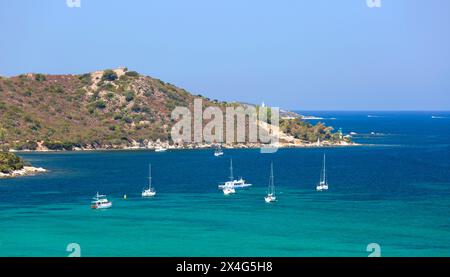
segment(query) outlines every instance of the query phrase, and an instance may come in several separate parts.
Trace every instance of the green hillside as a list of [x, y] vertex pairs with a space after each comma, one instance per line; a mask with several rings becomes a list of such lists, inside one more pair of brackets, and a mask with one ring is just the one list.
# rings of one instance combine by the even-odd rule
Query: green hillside
[[23, 168], [25, 166], [25, 162], [19, 157], [16, 155], [12, 153], [4, 152], [0, 152], [0, 172], [6, 174], [10, 173], [15, 170], [19, 170]]
[[[165, 141], [170, 140], [170, 130], [174, 123], [171, 119], [171, 111], [177, 106], [192, 107], [195, 96], [183, 89], [154, 78], [121, 68], [121, 69], [99, 71], [80, 75], [57, 75], [27, 74], [9, 78], [0, 77], [0, 144], [3, 148], [24, 149], [33, 150], [41, 146], [53, 150], [71, 150], [75, 147], [103, 148], [107, 146], [128, 146], [134, 141], [139, 142], [160, 140]], [[318, 137], [333, 140], [332, 130], [321, 125], [316, 127], [301, 121], [282, 122], [282, 129], [305, 141], [315, 141]], [[217, 106], [226, 107], [227, 103], [202, 97], [204, 106]]]

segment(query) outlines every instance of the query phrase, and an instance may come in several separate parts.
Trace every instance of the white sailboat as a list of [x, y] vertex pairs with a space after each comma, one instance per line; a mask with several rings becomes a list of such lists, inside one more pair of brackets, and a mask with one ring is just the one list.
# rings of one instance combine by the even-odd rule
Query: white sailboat
[[167, 149], [161, 146], [159, 146], [155, 148], [155, 152], [163, 152], [167, 151]]
[[151, 164], [149, 164], [149, 175], [148, 180], [149, 178], [149, 186], [148, 188], [143, 190], [141, 195], [143, 196], [141, 197], [152, 197], [156, 195], [156, 192], [152, 186], [151, 168]]
[[326, 177], [326, 155], [324, 154], [323, 164], [322, 173], [321, 171], [320, 181], [318, 185], [316, 186], [316, 190], [319, 191], [328, 190], [328, 185]]
[[224, 154], [220, 146], [221, 145], [217, 146], [215, 150], [214, 155], [216, 157], [222, 156]]
[[273, 168], [273, 163], [271, 163], [271, 170], [269, 182], [268, 191], [267, 195], [264, 199], [266, 203], [276, 202], [275, 189], [274, 181]]
[[232, 159], [230, 159], [230, 178], [229, 176], [230, 181], [225, 182], [223, 185], [219, 185], [219, 188], [223, 190], [223, 192], [225, 195], [234, 194], [235, 192], [234, 181], [233, 172]]
[[224, 189], [228, 187], [229, 188], [234, 188], [232, 189], [241, 188], [246, 188], [252, 186], [252, 184], [246, 183], [246, 181], [242, 178], [237, 179], [239, 180], [234, 179], [233, 172], [233, 166], [232, 159], [230, 159], [230, 176], [229, 178], [230, 180], [224, 183], [219, 185], [218, 188], [223, 190]]
[[111, 207], [112, 206], [112, 202], [109, 201], [106, 197], [106, 195], [101, 195], [97, 192], [96, 196], [94, 198], [93, 196], [93, 201], [91, 203], [91, 208], [94, 209], [106, 209]]

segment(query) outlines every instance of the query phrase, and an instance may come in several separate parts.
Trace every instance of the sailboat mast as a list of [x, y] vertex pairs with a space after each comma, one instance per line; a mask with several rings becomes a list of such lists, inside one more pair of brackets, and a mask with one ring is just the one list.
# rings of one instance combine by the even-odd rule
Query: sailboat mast
[[326, 156], [324, 153], [324, 157], [323, 172], [323, 181], [326, 185]]
[[270, 194], [274, 194], [274, 182], [273, 167], [273, 161], [271, 164], [270, 182], [269, 187], [269, 192]]
[[229, 177], [231, 182], [232, 180], [233, 182], [234, 177], [233, 176], [233, 166], [232, 159], [230, 159], [230, 177]]
[[149, 188], [150, 190], [152, 185], [152, 181], [151, 172], [152, 174], [151, 169], [151, 164], [149, 164], [149, 178], [148, 176], [149, 180]]

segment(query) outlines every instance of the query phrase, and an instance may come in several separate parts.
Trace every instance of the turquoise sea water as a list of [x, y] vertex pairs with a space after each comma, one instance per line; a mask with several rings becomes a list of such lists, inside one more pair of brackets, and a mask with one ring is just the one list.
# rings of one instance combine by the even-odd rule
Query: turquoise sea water
[[[357, 132], [356, 141], [372, 145], [360, 147], [317, 149], [280, 149], [276, 154], [262, 154], [257, 150], [225, 150], [225, 156], [214, 158], [212, 150], [155, 152], [141, 151], [51, 153], [19, 153], [34, 165], [47, 168], [51, 172], [37, 176], [0, 180], [0, 256], [67, 256], [66, 246], [70, 243], [79, 243], [83, 256], [367, 256], [366, 246], [370, 243], [379, 243], [382, 256], [450, 256], [450, 113], [314, 112], [328, 124], [347, 132]], [[255, 186], [226, 198], [217, 188], [218, 183], [227, 179], [230, 156], [232, 157], [236, 176], [242, 176]], [[315, 192], [315, 186], [319, 179], [323, 151], [327, 153], [330, 190], [325, 192]], [[271, 160], [274, 164], [275, 180], [279, 202], [267, 205], [263, 199], [267, 187]], [[97, 191], [107, 194], [113, 205], [112, 209], [100, 211], [91, 210], [89, 206], [91, 198]], [[154, 199], [141, 199], [140, 193], [147, 181], [148, 162], [152, 163], [154, 184], [158, 193]]]

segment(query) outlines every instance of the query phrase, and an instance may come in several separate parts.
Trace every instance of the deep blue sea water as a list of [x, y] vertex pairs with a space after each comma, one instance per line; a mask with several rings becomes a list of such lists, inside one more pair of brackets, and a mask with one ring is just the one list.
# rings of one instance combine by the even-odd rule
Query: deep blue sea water
[[[369, 145], [360, 147], [296, 149], [280, 149], [276, 154], [261, 154], [257, 149], [245, 150], [225, 150], [225, 155], [217, 159], [210, 150], [171, 151], [164, 153], [137, 151], [50, 153], [19, 153], [34, 165], [47, 168], [51, 172], [35, 176], [0, 180], [0, 256], [67, 256], [66, 246], [70, 243], [79, 243], [83, 256], [367, 256], [366, 246], [370, 243], [379, 243], [382, 256], [450, 256], [450, 112], [308, 112], [313, 115], [323, 117], [326, 124], [343, 129], [344, 133], [357, 132], [353, 140]], [[242, 176], [255, 186], [226, 198], [217, 188], [218, 183], [227, 179], [229, 162], [233, 158], [235, 176]], [[279, 202], [267, 205], [263, 199], [267, 187], [271, 160], [274, 164], [275, 180]], [[113, 205], [113, 209], [100, 211], [91, 210], [89, 206], [91, 198], [97, 191], [107, 194]], [[323, 152], [326, 151], [330, 190], [316, 193], [315, 186], [319, 179]], [[154, 184], [158, 193], [154, 199], [141, 199], [140, 192], [146, 184], [148, 162], [152, 163]]]

